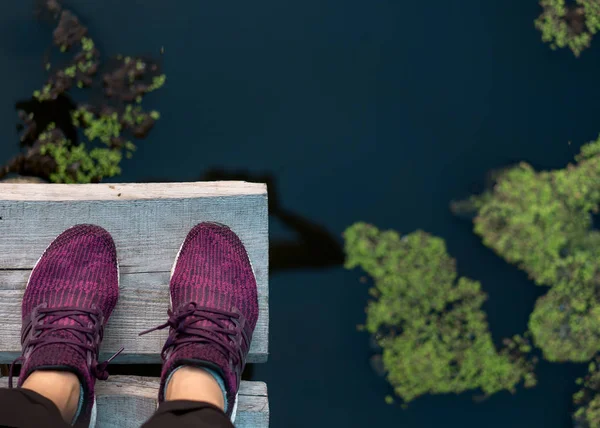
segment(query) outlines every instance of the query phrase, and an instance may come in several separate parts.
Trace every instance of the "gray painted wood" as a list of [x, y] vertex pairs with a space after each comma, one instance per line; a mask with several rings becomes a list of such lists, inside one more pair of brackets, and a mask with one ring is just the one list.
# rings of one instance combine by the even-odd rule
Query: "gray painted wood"
[[138, 333], [166, 321], [169, 302], [169, 282], [170, 270], [180, 246], [190, 229], [201, 221], [214, 221], [226, 224], [238, 235], [246, 247], [256, 275], [259, 299], [259, 316], [248, 358], [249, 363], [266, 362], [268, 353], [268, 219], [266, 184], [235, 182], [219, 182], [92, 184], [36, 184], [0, 183], [0, 340], [0, 363], [9, 363], [20, 354], [21, 301], [26, 283], [34, 264], [52, 240], [70, 226], [82, 223], [97, 224], [110, 232], [116, 244], [120, 268], [120, 299], [107, 326], [99, 360], [103, 361], [122, 346], [126, 349], [113, 363], [159, 363], [161, 350], [168, 333], [167, 329], [139, 337]]
[[[97, 428], [138, 428], [152, 416], [158, 404], [157, 398], [160, 378], [129, 376], [112, 376], [106, 381], [98, 381], [96, 385], [97, 407]], [[265, 382], [253, 382], [243, 381], [240, 386], [238, 410], [234, 425], [238, 428], [266, 428], [269, 424], [269, 410], [267, 388]], [[0, 387], [8, 387], [8, 378], [0, 378]]]

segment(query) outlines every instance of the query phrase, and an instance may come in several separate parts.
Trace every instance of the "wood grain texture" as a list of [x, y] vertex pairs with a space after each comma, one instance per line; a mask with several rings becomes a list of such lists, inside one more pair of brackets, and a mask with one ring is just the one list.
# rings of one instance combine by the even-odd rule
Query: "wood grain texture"
[[[138, 428], [153, 415], [158, 403], [157, 398], [160, 379], [151, 377], [127, 376], [112, 376], [106, 381], [98, 381], [96, 385], [97, 407], [97, 428]], [[235, 423], [236, 428], [267, 428], [269, 424], [269, 410], [267, 388], [265, 382], [254, 382], [242, 381], [240, 388], [238, 410]], [[0, 387], [8, 387], [8, 378], [0, 378]]]
[[167, 329], [139, 337], [138, 333], [166, 321], [169, 302], [169, 288], [170, 270], [180, 246], [191, 228], [202, 221], [216, 221], [227, 225], [242, 239], [252, 263], [258, 284], [259, 316], [248, 358], [249, 363], [266, 362], [268, 353], [268, 218], [266, 184], [235, 182], [195, 182], [189, 183], [60, 184], [26, 184], [0, 183], [0, 320], [0, 363], [9, 363], [20, 354], [21, 300], [32, 268], [47, 246], [64, 230], [76, 224], [87, 223], [99, 225], [110, 232], [116, 244], [120, 268], [120, 298], [107, 326], [99, 360], [103, 361], [124, 345], [125, 351], [113, 361], [119, 363], [160, 363], [160, 352], [168, 334]]
[[31, 201], [115, 200], [133, 200], [187, 198], [232, 196], [259, 195], [266, 197], [267, 191], [265, 183], [251, 183], [240, 181], [214, 181], [210, 182], [147, 183], [110, 183], [88, 184], [59, 184], [2, 182], [0, 189], [0, 200]]

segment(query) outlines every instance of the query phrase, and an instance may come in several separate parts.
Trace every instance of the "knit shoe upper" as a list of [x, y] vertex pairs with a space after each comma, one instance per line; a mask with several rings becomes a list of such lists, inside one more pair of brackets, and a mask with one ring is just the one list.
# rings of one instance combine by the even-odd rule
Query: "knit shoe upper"
[[115, 244], [107, 231], [96, 225], [82, 224], [71, 227], [55, 238], [40, 258], [31, 273], [22, 302], [22, 326], [21, 339], [23, 354], [12, 364], [9, 384], [12, 389], [12, 367], [19, 361], [23, 364], [18, 382], [19, 388], [34, 370], [49, 369], [71, 371], [79, 377], [83, 391], [83, 406], [75, 425], [87, 426], [90, 421], [94, 398], [95, 379], [105, 379], [109, 376], [105, 369], [114, 356], [105, 363], [99, 364], [97, 360], [105, 326], [117, 302], [118, 296], [118, 268]]
[[222, 374], [227, 391], [227, 416], [235, 420], [236, 398], [255, 326], [258, 318], [257, 286], [251, 263], [242, 242], [236, 234], [226, 226], [206, 221], [195, 226], [185, 238], [173, 267], [170, 288], [172, 309], [168, 310], [169, 320], [164, 324], [140, 334], [170, 326], [169, 335], [161, 354], [164, 362], [159, 393], [159, 403], [165, 400], [165, 383], [170, 373], [180, 365], [207, 366]]

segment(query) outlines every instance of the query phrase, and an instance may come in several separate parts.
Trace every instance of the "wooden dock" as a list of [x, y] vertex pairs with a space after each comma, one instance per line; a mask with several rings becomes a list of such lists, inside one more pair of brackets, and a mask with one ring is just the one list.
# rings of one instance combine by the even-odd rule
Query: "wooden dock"
[[[91, 184], [40, 184], [0, 183], [0, 320], [0, 364], [9, 364], [20, 354], [21, 301], [26, 283], [34, 264], [51, 241], [66, 229], [76, 224], [89, 223], [98, 225], [110, 232], [115, 242], [120, 268], [120, 298], [106, 328], [99, 361], [103, 361], [123, 346], [125, 350], [114, 360], [115, 364], [161, 363], [160, 352], [168, 334], [167, 329], [142, 336], [137, 333], [166, 321], [169, 302], [169, 282], [170, 270], [180, 245], [191, 228], [202, 221], [214, 221], [228, 225], [240, 238], [245, 245], [255, 273], [258, 287], [259, 317], [250, 348], [248, 363], [265, 363], [268, 355], [268, 224], [267, 191], [265, 184], [229, 181], [216, 182]], [[159, 378], [113, 376], [106, 382], [98, 381], [98, 428], [138, 426], [150, 417], [156, 406]], [[269, 410], [266, 385], [262, 382], [242, 382], [236, 427], [263, 428], [268, 426]], [[7, 379], [1, 378], [0, 386], [5, 386]]]

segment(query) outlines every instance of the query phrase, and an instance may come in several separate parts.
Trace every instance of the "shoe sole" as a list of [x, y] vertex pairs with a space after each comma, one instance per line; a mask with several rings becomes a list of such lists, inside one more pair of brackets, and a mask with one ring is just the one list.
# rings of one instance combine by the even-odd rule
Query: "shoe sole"
[[[232, 412], [232, 415], [230, 419], [233, 424], [236, 417], [239, 398], [239, 391], [236, 395]], [[170, 279], [172, 278], [181, 250], [186, 240], [185, 237], [179, 249], [174, 262], [171, 269], [170, 275]], [[230, 230], [229, 226], [221, 223], [215, 222], [202, 222], [208, 224], [213, 224], [225, 227]], [[252, 263], [249, 256], [248, 258], [251, 267], [254, 278], [256, 277]], [[172, 310], [172, 300], [170, 294], [170, 305]], [[238, 388], [239, 390], [239, 385]]]
[[[54, 242], [58, 237], [67, 231], [77, 226], [76, 224], [57, 235], [46, 248], [42, 254], [38, 259], [34, 265], [31, 272], [30, 276], [28, 279], [25, 290], [29, 286], [30, 280], [35, 269], [49, 248]], [[94, 396], [94, 399], [89, 427], [90, 428], [95, 428], [96, 424], [97, 412], [96, 400]], [[116, 254], [117, 272], [118, 288], [120, 288], [120, 271], [118, 258], [118, 254], [115, 252]]]

